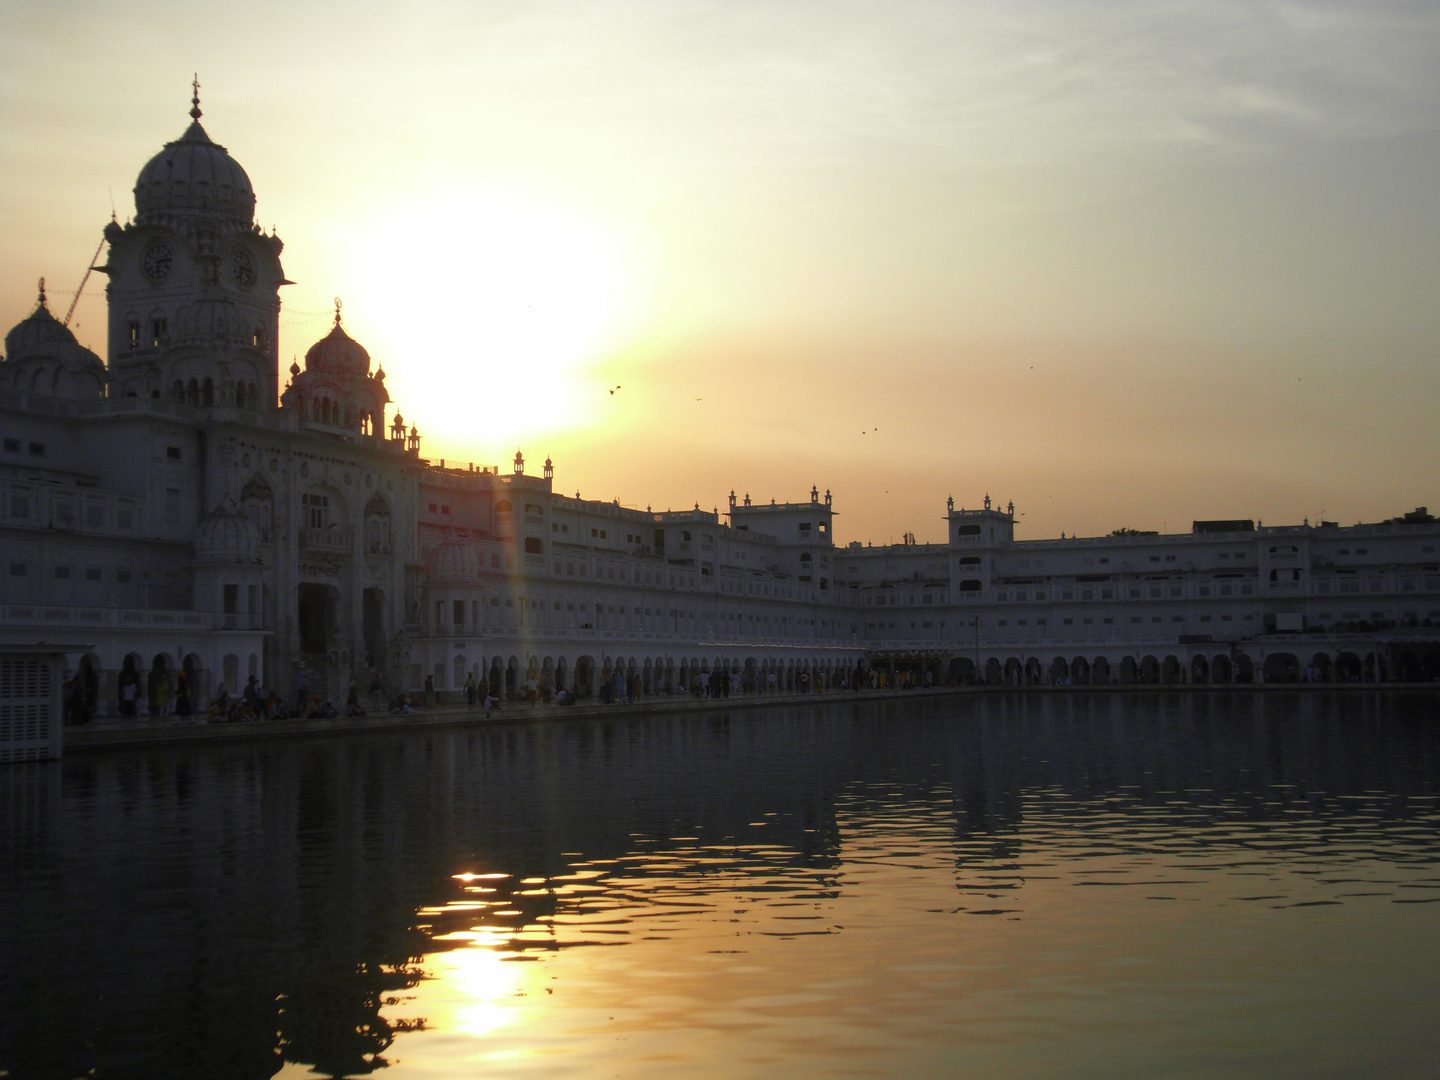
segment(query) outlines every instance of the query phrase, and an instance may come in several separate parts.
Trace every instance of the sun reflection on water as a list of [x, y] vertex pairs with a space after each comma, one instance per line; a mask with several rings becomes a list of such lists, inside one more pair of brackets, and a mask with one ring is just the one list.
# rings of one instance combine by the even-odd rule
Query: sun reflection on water
[[433, 955], [427, 977], [442, 981], [449, 989], [455, 1008], [446, 1027], [482, 1038], [500, 1028], [517, 1023], [526, 1007], [523, 995], [524, 965], [506, 961], [505, 954], [509, 950], [508, 935], [495, 929], [483, 928], [446, 935], [434, 940], [437, 946], [447, 950]]

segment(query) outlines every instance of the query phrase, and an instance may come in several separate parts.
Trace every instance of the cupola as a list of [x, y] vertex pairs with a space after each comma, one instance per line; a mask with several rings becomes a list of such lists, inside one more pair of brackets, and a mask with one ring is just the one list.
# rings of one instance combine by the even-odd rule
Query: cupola
[[175, 215], [192, 216], [209, 215], [229, 219], [248, 228], [253, 223], [255, 195], [247, 174], [224, 147], [212, 141], [201, 125], [197, 81], [190, 114], [193, 122], [179, 139], [167, 144], [141, 170], [135, 186], [136, 224], [143, 225]]

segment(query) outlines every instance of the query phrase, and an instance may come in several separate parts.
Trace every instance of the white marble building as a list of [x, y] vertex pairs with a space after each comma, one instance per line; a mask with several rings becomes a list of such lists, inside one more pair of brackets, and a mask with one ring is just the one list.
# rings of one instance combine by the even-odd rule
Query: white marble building
[[232, 692], [251, 675], [291, 695], [303, 666], [310, 689], [338, 696], [351, 680], [453, 693], [472, 672], [512, 691], [527, 681], [594, 694], [603, 683], [649, 694], [692, 688], [704, 672], [733, 671], [743, 689], [836, 685], [878, 669], [882, 681], [1097, 682], [1436, 677], [1440, 614], [1440, 526], [1422, 510], [1378, 525], [1257, 528], [1248, 522], [1200, 523], [1188, 534], [1015, 541], [1013, 508], [949, 509], [946, 544], [834, 547], [830, 493], [783, 505], [730, 497], [727, 510], [654, 513], [555, 493], [553, 464], [529, 475], [519, 452], [508, 470], [423, 459], [417, 430], [391, 411], [383, 371], [340, 322], [282, 375], [277, 350], [283, 243], [254, 224], [254, 195], [244, 169], [202, 129], [197, 101], [188, 130], [143, 166], [136, 184], [134, 219], [105, 226], [109, 334], [106, 360], [81, 347], [40, 295], [35, 310], [7, 335], [0, 374], [0, 646], [63, 648], [103, 714], [116, 711], [125, 683], [139, 682], [147, 699], [173, 691], [182, 669], [197, 706], [223, 685]]

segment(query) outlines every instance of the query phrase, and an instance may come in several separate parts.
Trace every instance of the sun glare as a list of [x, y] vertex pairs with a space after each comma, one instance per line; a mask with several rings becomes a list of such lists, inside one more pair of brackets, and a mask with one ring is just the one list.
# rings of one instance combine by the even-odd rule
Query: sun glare
[[376, 226], [353, 252], [348, 275], [358, 293], [370, 351], [388, 361], [389, 388], [407, 417], [420, 425], [422, 435], [475, 454], [523, 443], [526, 433], [585, 424], [582, 404], [590, 383], [585, 372], [617, 347], [635, 327], [639, 293], [635, 257], [618, 238], [563, 207], [503, 192], [478, 189], [464, 193], [445, 191], [402, 200], [406, 208], [375, 215]]

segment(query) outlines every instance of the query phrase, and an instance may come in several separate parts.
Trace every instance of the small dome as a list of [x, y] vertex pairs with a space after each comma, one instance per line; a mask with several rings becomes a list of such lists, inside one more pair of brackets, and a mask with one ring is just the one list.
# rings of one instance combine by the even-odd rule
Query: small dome
[[251, 182], [243, 169], [228, 153], [224, 147], [212, 142], [196, 118], [180, 139], [168, 144], [143, 167], [134, 190], [138, 224], [144, 224], [149, 216], [178, 212], [214, 214], [238, 219], [248, 227], [253, 221], [255, 198]]
[[37, 307], [32, 314], [12, 329], [5, 337], [6, 356], [0, 364], [0, 386], [17, 388], [77, 400], [103, 396], [107, 372], [97, 354], [79, 344], [72, 332], [53, 316], [47, 306], [42, 282]]
[[261, 539], [258, 529], [228, 500], [202, 521], [195, 535], [194, 547], [197, 560], [211, 562], [256, 562], [259, 558]]
[[201, 343], [217, 341], [243, 345], [252, 342], [252, 334], [246, 328], [244, 314], [234, 302], [225, 297], [211, 297], [182, 308], [177, 314], [172, 340], [178, 343]]
[[347, 334], [341, 325], [337, 314], [335, 325], [327, 336], [310, 347], [306, 354], [305, 370], [338, 374], [363, 375], [369, 373], [370, 357], [367, 350]]
[[453, 536], [449, 536], [429, 552], [426, 558], [427, 577], [431, 583], [473, 583], [478, 579], [480, 571], [480, 561], [478, 553], [472, 544]]
[[42, 291], [40, 300], [34, 312], [10, 331], [5, 338], [6, 355], [13, 360], [42, 355], [60, 358], [67, 356], [70, 351], [78, 349], [84, 351], [71, 331], [55, 318], [48, 308]]

